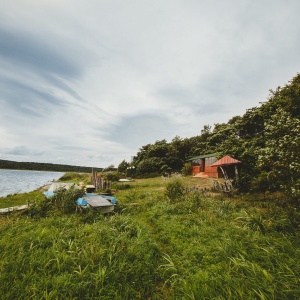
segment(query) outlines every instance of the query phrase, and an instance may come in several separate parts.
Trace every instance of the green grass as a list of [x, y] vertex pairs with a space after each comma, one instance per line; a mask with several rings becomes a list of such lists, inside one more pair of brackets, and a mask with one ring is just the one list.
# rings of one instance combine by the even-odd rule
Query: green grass
[[[300, 290], [299, 211], [279, 199], [273, 202], [264, 202], [260, 199], [248, 197], [244, 198], [236, 196], [231, 199], [220, 196], [206, 196], [201, 193], [188, 193], [183, 198], [172, 201], [165, 196], [165, 189], [168, 182], [159, 178], [134, 181], [130, 183], [131, 187], [126, 190], [121, 190], [115, 194], [119, 204], [117, 212], [111, 215], [105, 216], [93, 212], [57, 216], [49, 214], [46, 218], [33, 219], [24, 214], [16, 213], [0, 219], [0, 283], [1, 299], [300, 299]], [[192, 183], [189, 178], [183, 178], [183, 184], [205, 186], [209, 181], [199, 179]]]
[[15, 194], [9, 195], [5, 197], [0, 197], [0, 208], [4, 208], [9, 207], [18, 206], [30, 203], [33, 203], [44, 198], [44, 197], [41, 191], [36, 190], [28, 193], [20, 194]]

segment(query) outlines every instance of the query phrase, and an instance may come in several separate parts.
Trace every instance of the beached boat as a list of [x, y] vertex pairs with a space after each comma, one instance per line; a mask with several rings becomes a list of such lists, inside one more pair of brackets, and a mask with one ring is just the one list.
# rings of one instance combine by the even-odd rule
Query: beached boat
[[43, 192], [43, 193], [46, 197], [50, 197], [54, 196], [55, 192], [60, 189], [65, 189], [67, 190], [71, 188], [72, 187], [77, 189], [81, 188], [78, 185], [70, 182], [52, 182], [52, 183], [47, 191]]
[[82, 208], [92, 208], [99, 209], [99, 212], [105, 214], [113, 211], [115, 206], [117, 202], [115, 197], [111, 196], [87, 193], [87, 194], [82, 197], [77, 199], [76, 202], [77, 205]]

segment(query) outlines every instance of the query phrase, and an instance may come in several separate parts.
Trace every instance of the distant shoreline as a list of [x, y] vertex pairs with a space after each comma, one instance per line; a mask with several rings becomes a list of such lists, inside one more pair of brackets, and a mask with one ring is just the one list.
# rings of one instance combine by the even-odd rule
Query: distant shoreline
[[5, 160], [0, 159], [0, 169], [11, 170], [16, 170], [37, 171], [41, 171], [62, 172], [75, 172], [90, 173], [93, 171], [92, 170], [100, 172], [104, 169], [102, 168], [78, 166], [77, 166], [58, 164], [47, 163], [27, 162], [20, 162]]

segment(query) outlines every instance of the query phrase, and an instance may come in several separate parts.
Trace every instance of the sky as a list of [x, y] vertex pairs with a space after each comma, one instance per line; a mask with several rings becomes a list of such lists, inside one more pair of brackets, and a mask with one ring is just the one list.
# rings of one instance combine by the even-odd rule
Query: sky
[[300, 70], [300, 0], [126, 0], [0, 0], [0, 159], [19, 161], [52, 163], [96, 167], [118, 166], [124, 159], [129, 162], [142, 146], [165, 138], [169, 142], [176, 136], [187, 138], [201, 134], [202, 126], [225, 122], [237, 115], [242, 115], [249, 109], [268, 99], [269, 90], [287, 84]]

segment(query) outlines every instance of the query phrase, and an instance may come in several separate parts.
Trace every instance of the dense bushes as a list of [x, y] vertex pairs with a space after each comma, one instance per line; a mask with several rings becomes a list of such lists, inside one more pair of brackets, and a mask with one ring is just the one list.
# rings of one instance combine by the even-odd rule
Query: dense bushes
[[50, 198], [45, 197], [42, 199], [34, 202], [29, 208], [28, 213], [31, 217], [35, 218], [44, 217], [48, 216], [51, 210], [51, 214], [65, 214], [74, 213], [76, 210], [76, 206], [75, 201], [84, 195], [84, 189], [76, 189], [74, 186], [67, 190], [63, 188], [57, 190], [54, 195]]

